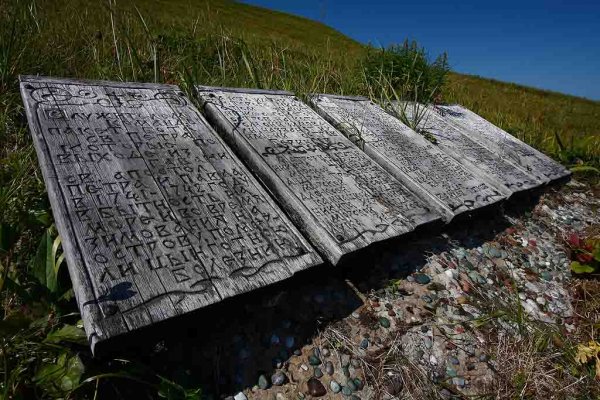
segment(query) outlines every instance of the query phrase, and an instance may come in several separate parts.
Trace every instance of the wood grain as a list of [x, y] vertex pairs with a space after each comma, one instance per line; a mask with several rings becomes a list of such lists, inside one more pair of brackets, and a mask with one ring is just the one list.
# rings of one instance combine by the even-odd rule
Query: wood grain
[[365, 98], [328, 95], [321, 94], [311, 96], [310, 101], [314, 108], [326, 119], [349, 137], [371, 157], [414, 192], [418, 194], [445, 217], [446, 221], [450, 221], [459, 215], [466, 214], [497, 204], [506, 198], [504, 194], [484, 179], [444, 152], [440, 148], [412, 130], [377, 105]]
[[514, 164], [519, 165], [525, 171], [540, 181], [549, 183], [570, 178], [571, 172], [559, 163], [496, 126], [470, 110], [457, 104], [436, 106], [434, 110], [440, 118], [451, 123], [468, 134], [470, 138], [480, 143], [504, 158], [511, 160]]
[[22, 76], [21, 91], [35, 145], [81, 313], [92, 350], [117, 336], [287, 278], [299, 271], [321, 263], [321, 259], [247, 169], [235, 156], [177, 87], [169, 85], [84, 81]]
[[464, 129], [452, 123], [433, 108], [429, 108], [417, 103], [403, 103], [393, 102], [390, 111], [396, 115], [405, 115], [410, 119], [418, 118], [418, 128], [427, 132], [436, 139], [438, 147], [483, 180], [497, 189], [509, 198], [513, 195], [530, 190], [543, 185], [544, 181], [540, 180], [523, 169], [504, 154], [493, 151], [478, 142]]
[[332, 264], [338, 264], [343, 256], [380, 241], [398, 237], [426, 224], [438, 222], [439, 216], [402, 184], [353, 145], [350, 141], [291, 93], [237, 89], [203, 87], [199, 86], [197, 92], [207, 118], [249, 167], [264, 183], [297, 226]]

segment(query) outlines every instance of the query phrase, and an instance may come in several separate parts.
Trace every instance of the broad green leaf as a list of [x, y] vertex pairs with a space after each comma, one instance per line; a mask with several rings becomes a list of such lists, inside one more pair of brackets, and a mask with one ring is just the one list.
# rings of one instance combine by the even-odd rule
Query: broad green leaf
[[48, 394], [55, 397], [63, 395], [71, 391], [77, 387], [82, 375], [84, 371], [84, 366], [78, 356], [63, 352], [54, 363], [44, 363], [37, 371], [34, 377], [34, 382]]
[[58, 284], [58, 272], [63, 261], [64, 257], [62, 254], [57, 257], [61, 241], [58, 236], [53, 240], [52, 227], [47, 229], [41, 239], [35, 256], [30, 265], [30, 274], [33, 276], [52, 293], [56, 293], [59, 289]]
[[50, 314], [49, 316], [47, 311], [46, 315], [40, 317], [32, 321], [29, 327], [31, 330], [45, 331], [49, 325], [50, 321], [52, 317]]
[[33, 213], [35, 217], [35, 219], [43, 225], [45, 226], [49, 226], [50, 225], [52, 221], [52, 217], [50, 213], [46, 210], [42, 210], [40, 211], [34, 211]]
[[52, 256], [53, 260], [56, 260], [59, 246], [60, 246], [61, 242], [60, 236], [57, 236], [54, 240], [52, 246]]
[[575, 173], [582, 172], [593, 173], [600, 174], [600, 170], [594, 167], [586, 165], [582, 165], [580, 166], [575, 166], [570, 168], [570, 171]]
[[165, 399], [170, 400], [175, 400], [184, 399], [183, 393], [185, 389], [181, 386], [176, 383], [169, 380], [163, 377], [159, 376], [161, 380], [158, 390], [158, 396]]
[[195, 389], [186, 389], [185, 392], [185, 399], [188, 400], [201, 400], [202, 398], [202, 391], [199, 387]]
[[158, 396], [165, 399], [170, 400], [202, 400], [202, 392], [200, 388], [188, 389], [178, 384], [159, 375], [158, 376], [161, 380], [158, 390]]
[[65, 253], [62, 253], [56, 260], [54, 267], [54, 269], [56, 276], [58, 276], [59, 270], [65, 258]]
[[51, 256], [51, 249], [52, 243], [48, 230], [42, 236], [40, 240], [36, 254], [30, 265], [30, 274], [34, 277], [44, 286], [46, 286], [47, 277], [46, 276], [46, 267], [48, 260]]
[[59, 296], [57, 300], [60, 301], [69, 301], [75, 297], [73, 288], [70, 288], [61, 295]]
[[65, 325], [59, 329], [49, 333], [44, 340], [45, 343], [51, 343], [70, 342], [84, 345], [87, 344], [87, 338], [85, 332], [81, 329], [75, 326], [71, 325]]
[[571, 264], [571, 271], [577, 274], [593, 273], [595, 270], [592, 266], [584, 264], [582, 264], [574, 260]]

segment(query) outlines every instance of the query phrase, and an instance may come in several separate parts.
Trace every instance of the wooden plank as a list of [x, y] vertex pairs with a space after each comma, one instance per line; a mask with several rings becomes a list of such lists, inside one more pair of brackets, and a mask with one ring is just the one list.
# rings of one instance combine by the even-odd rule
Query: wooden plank
[[343, 132], [377, 162], [411, 189], [423, 197], [449, 221], [460, 215], [467, 214], [486, 208], [504, 200], [505, 196], [497, 189], [444, 152], [435, 145], [403, 124], [380, 107], [367, 99], [359, 97], [349, 97], [319, 94], [311, 96], [310, 101], [314, 108], [331, 123]]
[[299, 228], [332, 264], [338, 264], [343, 256], [363, 248], [373, 243], [405, 234], [424, 224], [438, 222], [439, 216], [323, 119], [315, 112], [291, 93], [240, 89], [197, 87], [197, 93], [207, 117], [237, 153], [260, 178]]
[[435, 110], [441, 118], [454, 124], [465, 131], [473, 140], [477, 141], [499, 155], [510, 160], [540, 181], [548, 183], [569, 178], [571, 174], [569, 170], [549, 157], [530, 146], [468, 109], [457, 104], [436, 106]]
[[513, 163], [510, 158], [501, 153], [493, 152], [472, 138], [467, 131], [450, 122], [433, 109], [414, 102], [407, 102], [403, 103], [392, 102], [390, 112], [394, 115], [399, 116], [403, 115], [410, 120], [418, 122], [417, 128], [431, 135], [436, 141], [438, 147], [483, 180], [489, 183], [508, 197], [541, 186], [544, 182], [531, 175], [519, 166]]
[[72, 80], [22, 76], [21, 93], [58, 229], [61, 236], [69, 270], [85, 327], [93, 351], [117, 336], [287, 278], [299, 271], [322, 262], [320, 258], [261, 186], [176, 86], [163, 85]]

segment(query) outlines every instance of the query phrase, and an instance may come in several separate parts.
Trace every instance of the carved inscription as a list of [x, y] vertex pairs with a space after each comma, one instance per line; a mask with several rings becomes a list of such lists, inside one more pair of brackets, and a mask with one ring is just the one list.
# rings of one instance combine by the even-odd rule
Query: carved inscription
[[351, 98], [327, 95], [314, 95], [311, 100], [314, 107], [329, 121], [354, 140], [365, 152], [413, 190], [423, 196], [449, 220], [460, 214], [493, 204], [504, 199], [503, 195], [496, 189], [481, 179], [440, 149], [387, 113], [380, 107], [364, 98]]
[[418, 128], [433, 136], [436, 140], [438, 147], [462, 164], [472, 172], [479, 175], [507, 196], [536, 187], [543, 183], [517, 166], [507, 157], [493, 152], [469, 137], [466, 132], [442, 117], [439, 113], [416, 103], [400, 103], [394, 102], [392, 112], [403, 113], [413, 120], [418, 119], [419, 124]]
[[439, 117], [453, 124], [468, 133], [469, 137], [487, 147], [492, 151], [520, 166], [530, 175], [543, 182], [549, 182], [562, 179], [570, 176], [570, 171], [544, 154], [538, 151], [471, 111], [459, 105], [450, 105], [438, 106], [434, 109]]
[[124, 332], [202, 307], [234, 295], [276, 282], [319, 262], [319, 257], [238, 159], [230, 151], [177, 87], [165, 85], [125, 84], [105, 82], [86, 82], [22, 77], [21, 90], [58, 227], [64, 243], [69, 267], [80, 307], [92, 345]]
[[269, 187], [289, 214], [317, 247], [335, 264], [345, 254], [381, 240], [404, 234], [425, 223], [437, 220], [437, 216], [399, 182], [361, 152], [348, 140], [306, 105], [289, 93], [261, 92], [244, 92], [219, 88], [207, 88], [199, 87], [197, 91], [209, 120], [216, 125], [230, 143]]

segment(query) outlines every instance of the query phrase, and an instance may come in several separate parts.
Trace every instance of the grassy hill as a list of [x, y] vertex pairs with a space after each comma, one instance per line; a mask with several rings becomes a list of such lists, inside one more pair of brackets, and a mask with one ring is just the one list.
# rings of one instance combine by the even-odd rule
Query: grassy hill
[[[186, 85], [195, 82], [207, 84], [289, 89], [301, 93], [312, 91], [361, 94], [368, 94], [359, 66], [366, 47], [330, 27], [308, 19], [231, 1], [203, 0], [137, 0], [129, 2], [72, 0], [39, 1], [21, 0], [0, 11], [2, 54], [0, 58], [0, 88], [15, 92], [15, 75], [22, 73], [34, 73], [77, 77], [145, 81], [162, 81]], [[599, 166], [600, 130], [596, 122], [600, 114], [600, 102], [525, 87], [481, 78], [452, 73], [444, 89], [444, 100], [463, 104], [524, 140], [567, 164], [582, 162]]]
[[600, 117], [600, 102], [554, 92], [535, 89], [515, 84], [502, 82], [470, 75], [450, 74], [445, 90], [445, 101], [461, 103], [507, 131], [566, 164], [585, 163], [596, 166], [600, 165], [600, 127], [597, 122]]
[[[175, 1], [163, 0], [143, 2], [139, 7], [149, 15], [155, 15], [162, 19], [171, 23], [179, 23], [185, 26], [195, 18], [202, 16], [209, 17], [213, 27], [220, 26], [226, 28], [236, 35], [291, 42], [296, 45], [314, 47], [325, 50], [329, 44], [338, 51], [346, 51], [355, 52], [360, 51], [362, 47], [359, 43], [337, 31], [320, 23], [304, 18], [284, 13], [232, 1], [217, 1], [213, 0], [203, 1]], [[195, 10], [190, 14], [189, 9]]]

